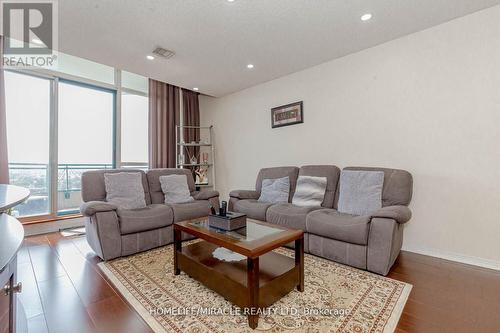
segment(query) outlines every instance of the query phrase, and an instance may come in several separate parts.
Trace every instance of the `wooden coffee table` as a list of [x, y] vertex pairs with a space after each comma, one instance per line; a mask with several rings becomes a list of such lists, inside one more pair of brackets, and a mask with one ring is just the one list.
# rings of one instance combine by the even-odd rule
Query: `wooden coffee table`
[[[254, 329], [258, 326], [258, 310], [270, 306], [295, 288], [302, 292], [304, 291], [304, 246], [303, 231], [297, 230], [249, 219], [245, 228], [230, 232], [222, 231], [208, 226], [208, 220], [205, 218], [174, 223], [174, 274], [178, 275], [182, 271], [218, 293], [241, 309], [243, 314], [247, 315], [250, 327]], [[224, 261], [214, 258], [212, 252], [219, 247], [223, 247], [245, 256], [246, 260], [231, 262]], [[295, 243], [295, 258], [291, 258], [271, 251], [294, 241]], [[204, 240], [182, 247], [181, 237], [182, 231]]]

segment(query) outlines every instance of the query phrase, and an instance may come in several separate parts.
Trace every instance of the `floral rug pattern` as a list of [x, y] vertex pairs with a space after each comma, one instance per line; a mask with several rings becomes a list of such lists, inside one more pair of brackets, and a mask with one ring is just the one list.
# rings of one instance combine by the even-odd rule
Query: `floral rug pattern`
[[[393, 332], [396, 326], [411, 289], [411, 285], [306, 254], [305, 259], [305, 291], [301, 293], [294, 290], [260, 315], [259, 325], [256, 331], [267, 332], [369, 332]], [[184, 333], [213, 332], [254, 332], [248, 326], [247, 319], [237, 308], [217, 294], [183, 273], [178, 276], [173, 276], [173, 246], [169, 245], [161, 248], [99, 264], [100, 268], [104, 273], [155, 332], [180, 332]], [[278, 253], [293, 257], [293, 250], [277, 249]]]

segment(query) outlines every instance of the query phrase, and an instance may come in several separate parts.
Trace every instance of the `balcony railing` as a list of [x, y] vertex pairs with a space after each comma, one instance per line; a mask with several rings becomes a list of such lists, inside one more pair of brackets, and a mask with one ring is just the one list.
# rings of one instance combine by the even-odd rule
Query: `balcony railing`
[[[26, 187], [31, 190], [31, 196], [26, 203], [16, 207], [16, 212], [19, 216], [42, 215], [50, 213], [50, 169], [48, 164], [32, 163], [9, 163], [10, 183], [16, 185]], [[114, 166], [111, 164], [59, 164], [57, 172], [57, 191], [58, 213], [64, 213], [76, 211], [81, 203], [81, 175], [86, 171], [93, 170], [110, 169]]]

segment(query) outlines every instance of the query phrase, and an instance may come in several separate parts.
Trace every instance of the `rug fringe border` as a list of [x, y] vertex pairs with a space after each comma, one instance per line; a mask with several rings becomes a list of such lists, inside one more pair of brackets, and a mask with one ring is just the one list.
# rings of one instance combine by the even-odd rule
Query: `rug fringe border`
[[384, 328], [383, 333], [391, 333], [395, 332], [405, 306], [408, 300], [411, 291], [413, 287], [411, 284], [406, 283], [402, 282], [406, 285], [405, 286], [391, 314], [386, 323]]

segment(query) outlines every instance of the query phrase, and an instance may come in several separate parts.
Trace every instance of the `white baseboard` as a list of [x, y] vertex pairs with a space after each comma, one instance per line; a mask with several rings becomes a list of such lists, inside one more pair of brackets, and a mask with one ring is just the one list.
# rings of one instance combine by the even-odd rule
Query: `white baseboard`
[[80, 217], [81, 218], [68, 219], [56, 221], [41, 223], [25, 225], [24, 224], [25, 236], [30, 236], [48, 233], [54, 232], [58, 232], [59, 230], [64, 229], [76, 227], [80, 227], [84, 226], [84, 219]]
[[415, 253], [448, 260], [460, 263], [467, 264], [500, 271], [500, 261], [491, 260], [477, 257], [464, 255], [456, 253], [432, 249], [413, 248], [409, 247], [403, 247], [403, 251], [411, 252]]

